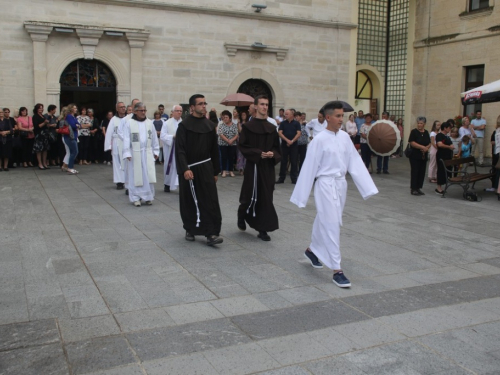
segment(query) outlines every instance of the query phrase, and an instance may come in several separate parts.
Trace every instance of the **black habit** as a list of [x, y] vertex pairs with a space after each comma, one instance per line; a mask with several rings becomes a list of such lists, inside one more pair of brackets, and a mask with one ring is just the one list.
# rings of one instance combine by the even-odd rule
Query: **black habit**
[[[258, 119], [254, 118], [243, 125], [238, 144], [238, 148], [246, 159], [246, 164], [244, 172], [244, 179], [240, 196], [240, 205], [238, 211], [238, 218], [244, 218], [250, 227], [258, 231], [264, 231], [268, 232], [273, 231], [279, 228], [278, 219], [273, 203], [273, 193], [275, 185], [275, 166], [281, 159], [279, 139], [276, 127], [265, 119]], [[271, 151], [275, 154], [273, 158], [262, 158], [261, 153]], [[255, 189], [254, 185], [255, 165], [257, 174]], [[256, 197], [256, 203], [253, 201]]]
[[[175, 139], [175, 153], [177, 170], [179, 177], [179, 188], [180, 212], [184, 229], [193, 235], [202, 235], [206, 236], [213, 235], [219, 236], [222, 220], [216, 185], [214, 177], [220, 173], [219, 153], [215, 125], [205, 117], [199, 118], [190, 115], [179, 124]], [[190, 169], [195, 177], [192, 181], [199, 211], [199, 226], [197, 226], [197, 209], [190, 183], [184, 177], [184, 173]]]

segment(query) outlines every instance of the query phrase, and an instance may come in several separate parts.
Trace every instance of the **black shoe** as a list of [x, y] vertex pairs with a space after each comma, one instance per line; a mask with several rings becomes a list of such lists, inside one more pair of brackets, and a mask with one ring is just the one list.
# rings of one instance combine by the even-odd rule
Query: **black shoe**
[[419, 189], [417, 189], [418, 194], [420, 195], [424, 195], [426, 194]]
[[296, 184], [297, 181], [296, 180], [291, 182], [292, 184]]
[[129, 191], [127, 188], [125, 191], [125, 195], [129, 196], [127, 195], [129, 195]]
[[195, 241], [195, 239], [194, 235], [193, 235], [187, 231], [186, 230], [185, 239], [188, 241]]
[[170, 186], [168, 185], [164, 185], [164, 192], [170, 192]]
[[244, 219], [245, 218], [238, 218], [237, 223], [237, 227], [238, 225], [239, 230], [244, 231], [246, 230], [246, 223]]
[[3, 170], [7, 172], [9, 171], [9, 168], [4, 168]]
[[210, 246], [215, 246], [213, 245], [219, 244], [223, 242], [223, 239], [215, 235], [211, 235], [207, 236], [207, 245]]
[[276, 184], [280, 184], [284, 183], [284, 180], [280, 179], [279, 178], [276, 182]]
[[439, 191], [436, 187], [435, 192], [435, 193], [441, 196], [444, 196], [444, 191]]
[[377, 169], [376, 174], [381, 174], [381, 172], [382, 171], [378, 170]]
[[389, 174], [389, 172], [387, 171], [383, 171], [383, 174]]
[[412, 194], [410, 195], [419, 196], [422, 194], [418, 194], [420, 193], [416, 190], [412, 190], [411, 193]]
[[263, 231], [259, 231], [258, 238], [259, 238], [264, 241], [270, 241], [271, 239], [269, 235], [268, 236], [267, 232]]
[[124, 188], [124, 183], [118, 183], [115, 185], [117, 185], [116, 189], [119, 190], [125, 189]]
[[304, 254], [304, 255], [310, 262], [313, 268], [317, 268], [319, 269], [323, 268], [323, 266], [322, 264], [314, 253], [308, 249], [307, 249]]

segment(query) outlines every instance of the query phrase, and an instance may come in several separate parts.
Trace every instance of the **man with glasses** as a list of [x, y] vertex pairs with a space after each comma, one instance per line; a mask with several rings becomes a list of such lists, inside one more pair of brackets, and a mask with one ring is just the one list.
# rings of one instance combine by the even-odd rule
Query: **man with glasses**
[[223, 239], [219, 237], [222, 219], [218, 198], [216, 183], [220, 171], [219, 152], [215, 124], [206, 118], [206, 108], [207, 104], [203, 95], [195, 93], [189, 100], [191, 114], [178, 125], [175, 141], [175, 155], [177, 171], [179, 178], [179, 190], [180, 212], [184, 228], [186, 232], [185, 237], [186, 241], [194, 241], [196, 235], [204, 235], [207, 239], [207, 245], [212, 246], [222, 243]]

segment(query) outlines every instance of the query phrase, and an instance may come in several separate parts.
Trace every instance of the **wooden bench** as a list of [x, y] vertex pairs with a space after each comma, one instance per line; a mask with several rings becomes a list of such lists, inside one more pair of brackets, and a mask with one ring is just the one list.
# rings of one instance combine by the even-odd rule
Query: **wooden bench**
[[[478, 173], [476, 163], [474, 157], [468, 157], [459, 159], [441, 160], [444, 165], [446, 172], [446, 185], [444, 189], [444, 195], [449, 187], [453, 185], [460, 185], [463, 190], [463, 198], [467, 200], [467, 193], [471, 187], [473, 189], [476, 182], [487, 179], [493, 180], [495, 173], [494, 168], [490, 169], [489, 173]], [[464, 170], [458, 170], [461, 165], [469, 166]], [[472, 162], [473, 166], [468, 165]]]

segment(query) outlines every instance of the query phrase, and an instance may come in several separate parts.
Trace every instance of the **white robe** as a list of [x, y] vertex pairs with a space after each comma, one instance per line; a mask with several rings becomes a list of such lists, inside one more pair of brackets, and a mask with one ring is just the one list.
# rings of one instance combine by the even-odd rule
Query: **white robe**
[[[118, 132], [119, 137], [123, 140], [124, 138], [124, 130], [125, 126], [130, 120], [134, 114], [130, 113], [130, 114], [126, 115], [119, 125]], [[122, 163], [122, 169], [124, 170], [124, 174], [125, 188], [128, 189], [128, 166], [127, 168], [128, 161], [126, 158], [122, 158], [121, 165]]]
[[[130, 202], [135, 202], [140, 200], [149, 201], [153, 201], [155, 192], [154, 184], [149, 182], [148, 173], [147, 157], [146, 153], [147, 151], [148, 127], [146, 123], [150, 124], [152, 130], [151, 141], [151, 150], [148, 152], [153, 152], [153, 155], [159, 156], [159, 144], [155, 129], [150, 119], [146, 119], [145, 121], [139, 122], [139, 136], [143, 186], [135, 186], [134, 179], [134, 165], [133, 160], [126, 163], [126, 167], [127, 171], [126, 176], [127, 180], [126, 181], [129, 192], [129, 198]], [[123, 128], [123, 158], [124, 160], [129, 157], [134, 158], [131, 139], [130, 121], [125, 121]], [[153, 160], [152, 168], [155, 168]]]
[[309, 248], [320, 260], [324, 264], [331, 269], [341, 269], [340, 265], [341, 259], [339, 242], [340, 236], [340, 227], [342, 223], [342, 215], [346, 199], [347, 185], [345, 176], [348, 171], [364, 200], [378, 193], [376, 186], [363, 163], [348, 134], [340, 130], [336, 133], [328, 130], [324, 130], [315, 136], [309, 144], [306, 157], [290, 201], [300, 207], [306, 206], [311, 189], [316, 178], [314, 193], [315, 202], [317, 213], [313, 226], [311, 242]]
[[[170, 162], [170, 154], [175, 143], [174, 139], [178, 126], [182, 119], [176, 120], [172, 117], [163, 123], [160, 135], [160, 140], [162, 141], [163, 145], [164, 162], [163, 166], [164, 180], [164, 185], [170, 186], [170, 190], [176, 190], [179, 184], [175, 160], [175, 151], [172, 155], [172, 159]], [[170, 169], [167, 175], [168, 166], [170, 163]]]
[[118, 131], [122, 123], [126, 121], [126, 118], [121, 118], [114, 116], [110, 121], [108, 126], [106, 132], [104, 147], [104, 151], [112, 150], [111, 151], [113, 162], [113, 182], [116, 184], [125, 182], [123, 159], [122, 158], [123, 143], [123, 139]]

